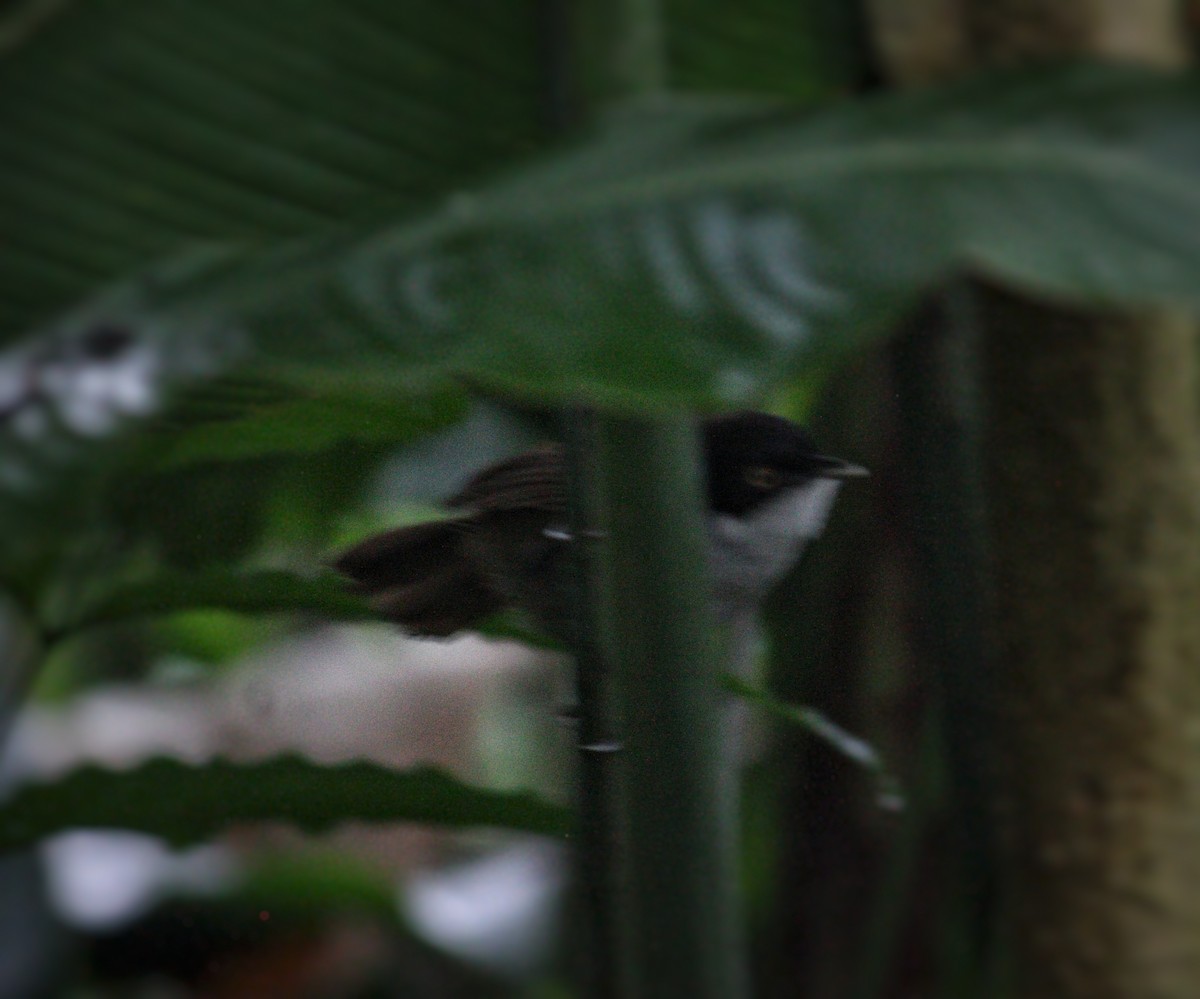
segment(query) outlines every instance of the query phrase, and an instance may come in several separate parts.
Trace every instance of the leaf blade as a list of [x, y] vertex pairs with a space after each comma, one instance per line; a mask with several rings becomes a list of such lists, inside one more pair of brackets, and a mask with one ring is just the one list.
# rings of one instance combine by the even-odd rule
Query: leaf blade
[[258, 762], [219, 760], [197, 765], [159, 757], [122, 772], [91, 765], [76, 769], [58, 780], [21, 786], [0, 805], [0, 850], [17, 850], [47, 836], [73, 828], [121, 828], [158, 836], [176, 846], [199, 842], [241, 822], [285, 821], [311, 832], [324, 831], [343, 821], [420, 822], [455, 828], [483, 825], [553, 836], [564, 836], [571, 828], [567, 811], [525, 792], [494, 791], [468, 785], [432, 767], [398, 771], [363, 761], [323, 766], [293, 754]]

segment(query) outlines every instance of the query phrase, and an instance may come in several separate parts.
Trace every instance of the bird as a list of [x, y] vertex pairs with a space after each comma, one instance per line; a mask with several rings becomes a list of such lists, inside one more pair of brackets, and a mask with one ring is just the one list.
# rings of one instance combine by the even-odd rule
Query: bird
[[[332, 566], [345, 577], [351, 591], [365, 597], [379, 614], [415, 636], [446, 637], [474, 627], [501, 610], [516, 608], [526, 613], [541, 630], [566, 642], [571, 639], [568, 541], [568, 472], [563, 447], [551, 442], [482, 469], [445, 502], [448, 517], [391, 529], [368, 537], [337, 556]], [[807, 543], [821, 533], [842, 481], [868, 474], [863, 467], [820, 452], [806, 430], [791, 420], [764, 412], [745, 410], [708, 417], [699, 423], [705, 471], [708, 543], [715, 615], [728, 623], [754, 613], [771, 588], [797, 560]]]

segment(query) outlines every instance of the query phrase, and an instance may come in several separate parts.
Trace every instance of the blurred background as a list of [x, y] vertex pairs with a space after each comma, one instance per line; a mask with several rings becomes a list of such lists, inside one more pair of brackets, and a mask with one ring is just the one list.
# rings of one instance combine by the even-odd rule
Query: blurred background
[[[1190, 599], [1195, 417], [1186, 407], [1148, 418], [1145, 401], [1175, 399], [1153, 377], [1117, 384], [1104, 365], [1188, 380], [1191, 324], [1171, 312], [1178, 354], [1085, 361], [1082, 332], [1114, 306], [1195, 300], [1196, 210], [1185, 193], [1200, 164], [1195, 91], [1129, 72], [1047, 76], [1039, 64], [1082, 54], [1177, 68], [1191, 58], [1196, 4], [1054, 4], [800, 0], [504, 4], [290, 0], [0, 0], [0, 791], [0, 997], [569, 997], [581, 995], [578, 905], [563, 817], [574, 796], [569, 664], [511, 631], [419, 642], [377, 622], [324, 571], [331, 554], [377, 529], [426, 518], [480, 466], [546, 438], [555, 404], [576, 398], [645, 410], [762, 407], [809, 424], [822, 449], [870, 467], [871, 479], [843, 490], [828, 531], [771, 598], [761, 679], [781, 704], [810, 706], [875, 748], [894, 784], [779, 712], [764, 712], [745, 787], [742, 868], [756, 995], [819, 998], [1014, 996], [1014, 945], [999, 928], [1013, 901], [1002, 841], [1013, 825], [1004, 759], [1034, 773], [1051, 757], [1007, 743], [1006, 660], [1045, 662], [1013, 636], [1023, 597], [1077, 624], [1054, 654], [1067, 663], [1080, 632], [1114, 642]], [[1009, 545], [1036, 516], [1102, 526], [1174, 523], [1184, 541], [1130, 540], [1111, 617], [1048, 599], [1111, 569], [1101, 555], [1027, 590], [1013, 581], [1058, 543], [1051, 527]], [[1108, 482], [1091, 443], [1115, 454], [1129, 435], [1139, 456], [1111, 481], [1173, 499], [1179, 522], [1114, 490], [1071, 493], [1072, 474]], [[1191, 663], [1194, 639], [1183, 624], [1138, 647], [1160, 661]], [[456, 779], [447, 792], [387, 783], [386, 772], [429, 766]], [[1176, 552], [1177, 573], [1146, 597], [1137, 557]], [[1193, 683], [1156, 674], [1153, 698], [1194, 710]], [[1145, 988], [1144, 965], [1104, 995], [1188, 995]], [[1113, 148], [1138, 168], [1119, 190], [1102, 170]], [[951, 80], [1015, 63], [1008, 74], [954, 90]], [[1047, 170], [1020, 142], [1071, 154]], [[1056, 304], [1021, 313], [1012, 286]], [[1060, 353], [1035, 362], [1047, 329], [1059, 332]], [[1138, 651], [1104, 676], [1141, 675]], [[1145, 739], [1179, 761], [1196, 747]], [[1130, 318], [1119, 343], [1141, 342]]]

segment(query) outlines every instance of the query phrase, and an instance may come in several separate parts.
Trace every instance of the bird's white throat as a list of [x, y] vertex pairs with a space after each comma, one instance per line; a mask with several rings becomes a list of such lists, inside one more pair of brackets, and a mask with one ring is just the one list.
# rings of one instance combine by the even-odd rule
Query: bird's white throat
[[713, 577], [719, 603], [759, 599], [797, 560], [808, 541], [816, 537], [823, 531], [841, 483], [840, 480], [819, 478], [779, 495], [744, 517], [721, 514], [713, 514], [709, 520]]

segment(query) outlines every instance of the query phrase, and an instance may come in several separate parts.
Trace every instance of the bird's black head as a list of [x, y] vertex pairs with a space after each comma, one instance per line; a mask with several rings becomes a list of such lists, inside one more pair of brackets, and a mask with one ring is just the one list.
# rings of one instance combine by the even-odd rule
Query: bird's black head
[[762, 412], [745, 411], [713, 417], [705, 421], [703, 429], [710, 506], [715, 511], [740, 517], [781, 493], [819, 478], [845, 478], [867, 474], [861, 467], [820, 453], [805, 431], [790, 420]]

